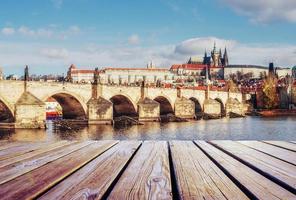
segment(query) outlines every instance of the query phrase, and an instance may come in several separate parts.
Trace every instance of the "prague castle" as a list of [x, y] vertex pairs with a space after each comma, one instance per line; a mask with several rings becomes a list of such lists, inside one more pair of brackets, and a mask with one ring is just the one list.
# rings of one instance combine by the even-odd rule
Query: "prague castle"
[[[218, 51], [215, 43], [209, 54], [205, 51], [204, 56], [202, 57], [190, 57], [186, 63], [182, 64], [174, 64], [169, 68], [157, 68], [151, 61], [147, 66], [147, 68], [125, 68], [107, 67], [103, 68], [98, 71], [101, 83], [127, 84], [131, 84], [140, 82], [144, 80], [148, 83], [155, 83], [161, 81], [170, 82], [180, 79], [186, 79], [190, 77], [193, 77], [197, 79], [224, 80], [228, 79], [234, 76], [238, 76], [247, 75], [251, 78], [260, 78], [268, 73], [268, 67], [266, 66], [233, 64], [229, 64], [229, 59], [227, 50], [225, 46], [223, 54], [221, 49]], [[75, 65], [71, 65], [67, 74], [67, 80], [74, 82], [91, 82], [93, 78], [94, 70], [78, 69]], [[292, 72], [290, 68], [283, 68], [277, 67], [276, 72], [279, 77], [284, 77], [287, 75], [291, 75]]]

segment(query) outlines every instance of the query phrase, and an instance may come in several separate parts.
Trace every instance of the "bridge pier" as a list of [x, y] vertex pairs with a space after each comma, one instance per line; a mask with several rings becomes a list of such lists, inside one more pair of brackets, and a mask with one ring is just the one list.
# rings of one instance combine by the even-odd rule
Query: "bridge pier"
[[225, 110], [226, 108], [226, 116], [231, 116], [233, 113], [233, 115], [244, 116], [245, 114], [244, 104], [239, 102], [239, 101], [233, 98], [228, 98], [228, 99], [226, 103]]
[[220, 118], [221, 116], [221, 106], [219, 102], [215, 100], [211, 99], [206, 99], [204, 102], [204, 117], [205, 119], [216, 118]]
[[193, 119], [195, 116], [195, 103], [189, 99], [188, 99], [184, 97], [178, 97], [175, 102], [175, 106], [174, 104], [175, 110], [175, 116], [178, 117], [186, 119]]
[[15, 105], [15, 128], [45, 128], [46, 112], [45, 103], [40, 100], [29, 92], [25, 91], [18, 100]]
[[102, 97], [102, 92], [103, 88], [102, 84], [99, 84], [100, 82], [98, 75], [98, 68], [95, 69], [94, 77], [94, 81], [92, 84], [92, 95], [91, 97], [87, 103], [87, 111], [88, 123], [89, 125], [96, 124], [112, 124], [113, 120], [113, 103], [110, 101]]
[[112, 124], [113, 118], [113, 106], [112, 102], [101, 97], [97, 98], [98, 99], [92, 98], [90, 99], [87, 104], [88, 108], [87, 114], [88, 116], [88, 124]]
[[138, 105], [137, 103], [138, 109], [139, 121], [159, 121], [160, 119], [160, 107], [159, 103], [149, 98], [146, 97], [139, 100]]

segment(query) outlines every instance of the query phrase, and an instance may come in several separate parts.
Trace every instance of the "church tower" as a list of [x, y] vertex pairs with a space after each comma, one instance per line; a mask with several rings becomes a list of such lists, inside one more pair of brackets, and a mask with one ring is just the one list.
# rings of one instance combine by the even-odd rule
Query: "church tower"
[[217, 67], [218, 65], [219, 67], [219, 62], [220, 58], [219, 53], [216, 49], [216, 43], [214, 43], [214, 47], [211, 53], [212, 60], [213, 62], [213, 66]]
[[225, 66], [229, 65], [229, 63], [227, 51], [226, 46], [225, 49], [223, 57], [223, 65]]
[[207, 59], [208, 61], [208, 58], [206, 50], [205, 51], [203, 59], [203, 64], [208, 64]]

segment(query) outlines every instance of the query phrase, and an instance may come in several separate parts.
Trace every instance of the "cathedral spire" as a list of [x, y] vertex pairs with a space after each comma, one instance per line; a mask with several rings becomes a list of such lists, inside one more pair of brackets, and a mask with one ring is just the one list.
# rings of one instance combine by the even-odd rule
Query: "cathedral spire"
[[223, 58], [224, 62], [224, 66], [227, 66], [229, 64], [227, 50], [225, 46], [225, 48]]

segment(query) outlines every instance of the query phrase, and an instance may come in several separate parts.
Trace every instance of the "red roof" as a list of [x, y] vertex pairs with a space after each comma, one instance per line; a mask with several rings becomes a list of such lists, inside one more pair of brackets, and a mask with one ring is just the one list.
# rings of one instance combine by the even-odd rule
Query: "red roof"
[[[182, 69], [197, 70], [202, 70], [206, 68], [208, 66], [204, 64], [175, 64], [173, 65], [172, 65], [170, 69], [172, 70], [181, 68]], [[216, 66], [210, 66], [210, 68], [223, 68], [223, 66], [219, 66], [215, 67]]]
[[174, 69], [180, 69], [178, 68], [184, 69], [197, 70], [201, 70], [205, 68], [206, 68], [207, 65], [199, 64], [175, 64], [171, 66], [171, 70]]
[[102, 70], [138, 70], [153, 71], [166, 71], [169, 69], [161, 68], [116, 68], [108, 67], [110, 68], [105, 68]]
[[74, 70], [78, 68], [73, 64], [71, 64], [70, 69], [70, 70]]
[[49, 97], [46, 101], [47, 102], [57, 102], [53, 97]]
[[94, 70], [75, 70], [77, 69], [71, 71], [72, 74], [85, 73], [93, 73], [96, 71]]

